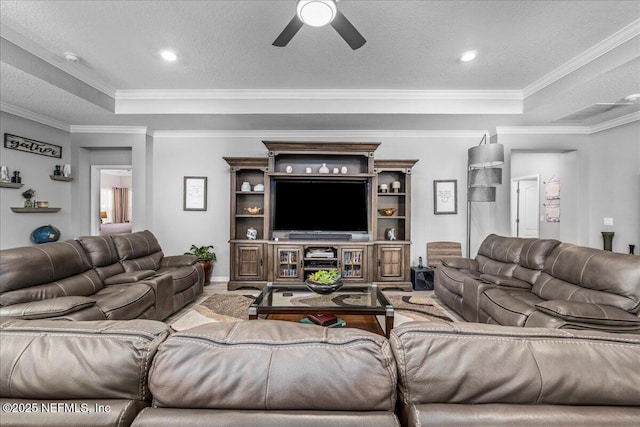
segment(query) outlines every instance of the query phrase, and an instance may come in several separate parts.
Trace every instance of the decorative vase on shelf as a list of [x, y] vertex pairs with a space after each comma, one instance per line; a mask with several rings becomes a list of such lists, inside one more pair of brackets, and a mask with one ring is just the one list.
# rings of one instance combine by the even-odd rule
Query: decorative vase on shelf
[[62, 175], [61, 166], [62, 165], [55, 165], [55, 170], [53, 171], [53, 175], [55, 176], [59, 176]]
[[327, 174], [329, 173], [329, 169], [326, 164], [327, 163], [323, 163], [321, 167], [319, 169], [319, 173], [323, 174]]
[[603, 231], [601, 233], [603, 237], [604, 243], [603, 249], [606, 251], [612, 251], [612, 243], [615, 233], [613, 232], [607, 232]]
[[26, 208], [33, 208], [34, 206], [32, 199], [25, 199], [24, 206]]
[[244, 192], [250, 192], [251, 190], [251, 184], [248, 182], [242, 182], [241, 187], [241, 191]]

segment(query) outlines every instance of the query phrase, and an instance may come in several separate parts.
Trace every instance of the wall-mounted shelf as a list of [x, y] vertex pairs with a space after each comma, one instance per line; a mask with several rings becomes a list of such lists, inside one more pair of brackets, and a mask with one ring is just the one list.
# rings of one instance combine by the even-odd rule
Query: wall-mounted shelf
[[7, 188], [17, 189], [21, 188], [24, 184], [20, 183], [4, 182], [0, 182], [0, 187]]
[[15, 207], [11, 207], [11, 210], [16, 213], [55, 213], [61, 210], [61, 208], [31, 208]]
[[66, 177], [58, 175], [49, 175], [50, 179], [53, 180], [58, 181], [69, 182], [73, 181], [73, 178], [71, 177]]

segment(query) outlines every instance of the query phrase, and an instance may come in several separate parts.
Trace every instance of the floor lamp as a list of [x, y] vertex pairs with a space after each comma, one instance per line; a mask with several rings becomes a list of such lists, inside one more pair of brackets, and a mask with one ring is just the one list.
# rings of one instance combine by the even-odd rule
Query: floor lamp
[[494, 166], [504, 163], [504, 145], [495, 143], [487, 143], [486, 133], [481, 140], [479, 145], [468, 149], [467, 193], [467, 237], [466, 256], [470, 259], [471, 231], [471, 208], [472, 202], [494, 202], [496, 199], [496, 185], [502, 184], [502, 169]]

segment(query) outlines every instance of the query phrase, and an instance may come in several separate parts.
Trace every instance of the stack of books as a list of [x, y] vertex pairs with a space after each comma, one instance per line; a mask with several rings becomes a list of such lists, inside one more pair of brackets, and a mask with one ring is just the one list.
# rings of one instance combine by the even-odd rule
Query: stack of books
[[312, 314], [308, 316], [301, 319], [299, 323], [316, 324], [322, 326], [333, 328], [343, 327], [347, 324], [345, 321], [334, 315], [328, 314]]

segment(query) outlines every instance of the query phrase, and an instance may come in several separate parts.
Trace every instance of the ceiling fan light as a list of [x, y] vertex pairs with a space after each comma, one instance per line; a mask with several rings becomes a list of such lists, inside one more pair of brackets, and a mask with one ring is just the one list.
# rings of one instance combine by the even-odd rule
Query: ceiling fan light
[[326, 25], [332, 22], [336, 15], [336, 6], [334, 0], [299, 0], [296, 9], [298, 17], [306, 24], [314, 27], [318, 27]]

